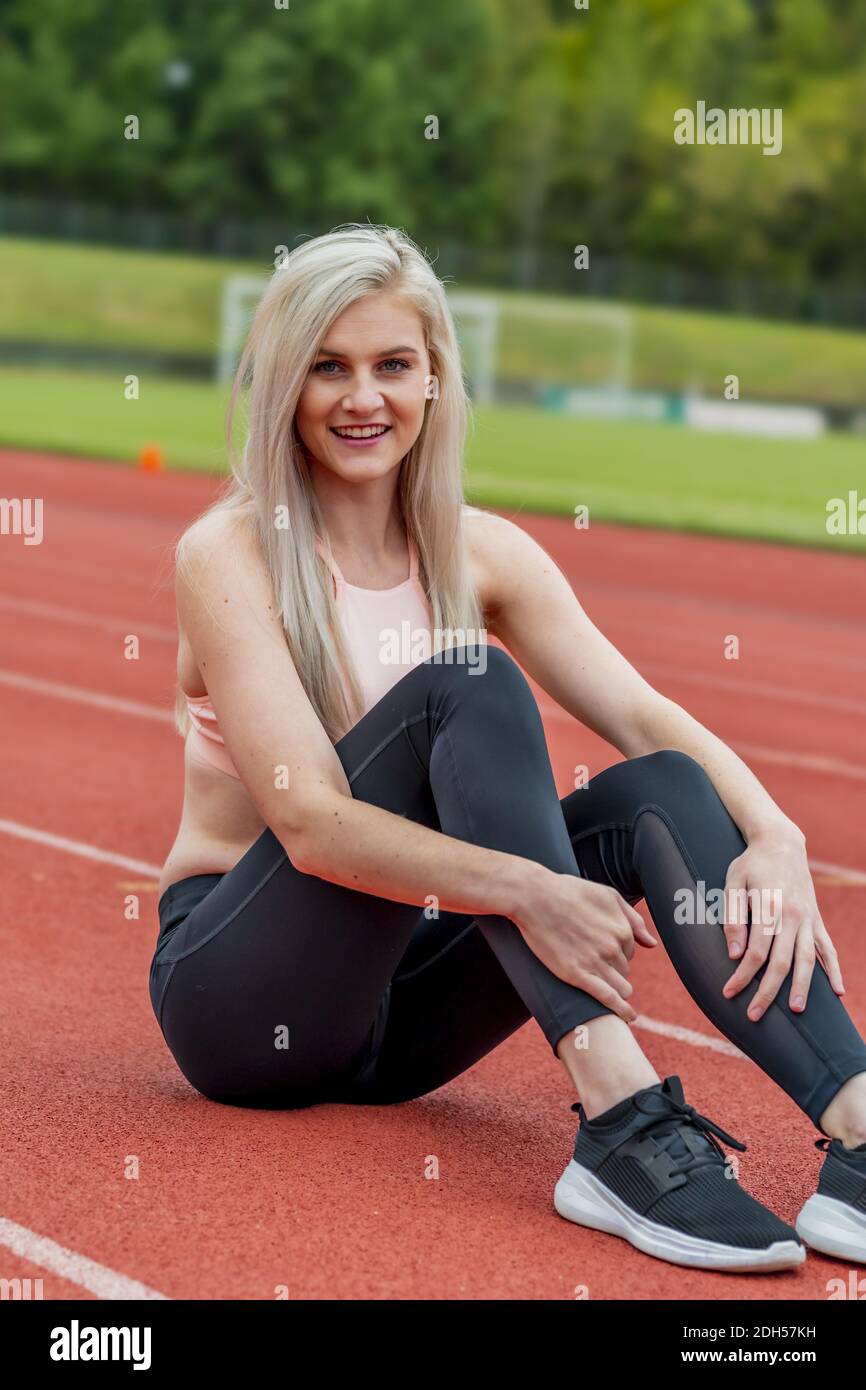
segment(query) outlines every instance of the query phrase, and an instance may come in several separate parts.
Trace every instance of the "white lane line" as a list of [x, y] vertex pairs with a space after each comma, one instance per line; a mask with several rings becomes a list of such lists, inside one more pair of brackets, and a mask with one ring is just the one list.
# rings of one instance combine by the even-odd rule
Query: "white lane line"
[[659, 602], [668, 616], [678, 608], [698, 610], [698, 621], [706, 618], [708, 609], [718, 609], [731, 616], [735, 610], [751, 615], [758, 619], [766, 619], [776, 626], [787, 625], [795, 628], [799, 634], [807, 627], [816, 627], [829, 634], [835, 633], [848, 634], [856, 642], [862, 640], [862, 619], [832, 617], [826, 614], [811, 614], [754, 604], [738, 598], [705, 595], [687, 596], [680, 590], [671, 591], [643, 586], [638, 587], [601, 581], [577, 578], [573, 589], [579, 599], [583, 592], [595, 592], [626, 600], [630, 609], [643, 600]]
[[850, 885], [862, 886], [866, 885], [866, 873], [861, 871], [810, 858], [808, 862], [811, 868], [819, 872], [833, 876]]
[[[100, 1298], [127, 1299], [163, 1299], [167, 1297], [56, 1244], [56, 1243], [0, 1217], [0, 1243], [33, 1263], [49, 1269], [93, 1292]], [[31, 840], [88, 858], [129, 868], [158, 879], [160, 871], [157, 867], [12, 822], [0, 820], [0, 832]], [[704, 1034], [698, 1031], [639, 1014], [633, 1026], [687, 1045], [710, 1050], [731, 1058], [749, 1061], [748, 1056], [726, 1039]], [[866, 884], [866, 874], [817, 861], [810, 861], [816, 867], [851, 876]]]
[[659, 1035], [669, 1037], [693, 1046], [709, 1049], [725, 1055], [749, 1061], [748, 1056], [726, 1039], [707, 1035], [687, 1028], [659, 1021], [647, 1016], [639, 1014], [633, 1025]]
[[[161, 867], [104, 850], [14, 822], [0, 819], [0, 832], [94, 860], [132, 869], [146, 877], [158, 879], [161, 873]], [[740, 1051], [728, 1042], [641, 1015], [636, 1025], [697, 1046], [705, 1046], [729, 1055], [744, 1056]], [[859, 886], [866, 885], [866, 873], [820, 860], [809, 859], [809, 864], [814, 870], [832, 875], [842, 882]]]
[[111, 1300], [151, 1300], [169, 1301], [168, 1296], [58, 1244], [54, 1241], [8, 1219], [0, 1217], [0, 1246], [6, 1247], [16, 1255], [95, 1294], [97, 1298]]
[[[25, 675], [21, 673], [0, 669], [0, 685], [30, 690], [36, 693], [174, 725], [173, 711], [147, 704]], [[818, 755], [799, 754], [789, 750], [768, 748], [758, 744], [731, 742], [729, 746], [735, 751], [755, 759], [812, 772], [866, 782], [866, 767]], [[539, 699], [538, 703], [545, 719], [556, 719], [573, 724], [580, 724], [562, 708], [546, 699]]]
[[[639, 618], [629, 617], [616, 610], [609, 620], [602, 627], [609, 638], [613, 629], [639, 632], [643, 638], [658, 642], [671, 642], [670, 630], [659, 622], [654, 625], [649, 617]], [[716, 632], [708, 632], [691, 627], [687, 631], [681, 627], [676, 635], [680, 651], [699, 646], [711, 649], [718, 662], [721, 649], [721, 637]], [[771, 654], [777, 654], [779, 662], [788, 664], [794, 659], [806, 663], [806, 655], [791, 654], [791, 643], [773, 642], [762, 633], [759, 637], [744, 638], [743, 645], [758, 646], [762, 657]], [[835, 666], [845, 669], [866, 670], [866, 659], [855, 654], [836, 651], [820, 651], [813, 659], [822, 667]], [[670, 616], [668, 612], [667, 619], [669, 625]]]
[[651, 662], [640, 662], [635, 665], [642, 673], [651, 672], [677, 682], [721, 690], [732, 696], [751, 695], [784, 703], [813, 706], [823, 710], [830, 710], [858, 715], [866, 715], [866, 702], [817, 692], [797, 690], [784, 686], [770, 683], [745, 680], [732, 671], [730, 679], [696, 672], [685, 671], [680, 667]]
[[169, 644], [177, 643], [178, 635], [175, 628], [141, 622], [137, 619], [96, 615], [90, 612], [56, 604], [4, 595], [0, 595], [0, 609], [58, 620], [65, 624], [89, 627], [109, 632], [126, 634], [131, 633]]
[[[866, 767], [818, 755], [800, 754], [789, 750], [768, 748], [762, 745], [723, 740], [733, 751], [754, 759], [820, 773], [866, 782]], [[538, 703], [545, 720], [556, 719], [572, 724], [578, 723], [563, 709], [545, 699], [539, 699]]]
[[[19, 674], [0, 669], [0, 684], [29, 689], [35, 692], [170, 724], [175, 723], [172, 712], [149, 705]], [[123, 856], [120, 856], [8, 821], [0, 820], [0, 831], [63, 849], [158, 877], [160, 869]], [[866, 780], [866, 769], [833, 760], [797, 754], [784, 750], [765, 749], [759, 745], [731, 744], [734, 751], [740, 750], [752, 758], [799, 767], [805, 770]], [[834, 875], [841, 883], [860, 886], [866, 883], [866, 875], [861, 871], [810, 859], [811, 868]], [[565, 710], [545, 699], [539, 702], [545, 718], [565, 719], [572, 723], [576, 722]]]
[[0, 669], [0, 684], [87, 705], [93, 707], [153, 720], [159, 722], [174, 723], [172, 711], [143, 703], [88, 690], [7, 670]]
[[129, 869], [144, 876], [159, 878], [161, 871], [160, 867], [123, 855], [100, 849], [94, 846], [9, 820], [0, 818], [0, 833], [31, 842], [42, 844], [48, 847], [77, 855], [80, 857]]
[[817, 755], [796, 754], [783, 750], [776, 750], [757, 745], [737, 741], [729, 745], [734, 751], [760, 761], [795, 766], [808, 771], [861, 781], [866, 781], [866, 768], [853, 764]]

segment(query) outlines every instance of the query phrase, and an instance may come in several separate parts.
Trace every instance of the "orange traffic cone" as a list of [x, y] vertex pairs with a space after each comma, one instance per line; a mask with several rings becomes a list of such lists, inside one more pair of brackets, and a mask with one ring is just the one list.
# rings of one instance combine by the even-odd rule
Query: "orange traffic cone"
[[164, 469], [164, 456], [159, 446], [155, 444], [147, 444], [141, 450], [138, 457], [138, 467], [147, 472], [157, 472]]

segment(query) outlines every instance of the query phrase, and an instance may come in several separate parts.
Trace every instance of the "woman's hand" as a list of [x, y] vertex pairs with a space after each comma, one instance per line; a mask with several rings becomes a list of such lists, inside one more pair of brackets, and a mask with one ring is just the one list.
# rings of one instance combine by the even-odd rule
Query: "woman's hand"
[[527, 900], [512, 918], [536, 956], [559, 978], [584, 990], [626, 1021], [634, 1022], [638, 1015], [627, 1000], [633, 989], [627, 978], [636, 940], [645, 947], [658, 944], [637, 912], [614, 888], [572, 875], [545, 871], [545, 875], [535, 882]]
[[[802, 1012], [805, 1008], [816, 958], [821, 960], [835, 991], [840, 994], [845, 991], [836, 951], [822, 920], [807, 860], [805, 841], [797, 830], [789, 834], [783, 830], [753, 837], [744, 853], [730, 863], [725, 885], [725, 933], [731, 958], [741, 960], [721, 991], [729, 999], [743, 989], [766, 961], [770, 961], [748, 1011], [748, 1017], [757, 1022], [776, 995], [793, 964], [794, 968], [788, 1004], [793, 1011]], [[749, 926], [746, 904], [751, 908], [752, 922]]]

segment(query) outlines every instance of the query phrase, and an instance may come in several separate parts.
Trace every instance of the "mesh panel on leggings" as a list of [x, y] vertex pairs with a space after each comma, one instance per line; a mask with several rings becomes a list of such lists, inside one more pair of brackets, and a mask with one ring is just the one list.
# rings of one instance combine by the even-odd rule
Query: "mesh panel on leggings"
[[[823, 1001], [833, 992], [820, 964], [816, 963], [807, 1008], [802, 1015], [796, 1015], [786, 1006], [791, 987], [791, 971], [780, 986], [776, 996], [757, 1023], [748, 1019], [747, 1010], [767, 967], [761, 966], [751, 982], [730, 1000], [720, 992], [738, 964], [729, 957], [723, 927], [719, 922], [684, 924], [675, 921], [676, 895], [686, 888], [697, 895], [696, 882], [667, 823], [653, 807], [639, 815], [635, 829], [635, 856], [641, 864], [643, 887], [653, 918], [679, 976], [709, 1020], [790, 1095], [804, 1099], [812, 1095], [822, 1075], [835, 1072], [833, 1058], [824, 1053], [809, 1030], [809, 1009], [833, 1007], [832, 1000]], [[707, 890], [723, 886], [724, 874], [719, 883], [706, 883]], [[840, 1028], [848, 1019], [841, 1017]]]

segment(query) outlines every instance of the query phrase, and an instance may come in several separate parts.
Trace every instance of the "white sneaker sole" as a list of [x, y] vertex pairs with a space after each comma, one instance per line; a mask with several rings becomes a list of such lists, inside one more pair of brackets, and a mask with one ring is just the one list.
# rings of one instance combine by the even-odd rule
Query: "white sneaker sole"
[[764, 1249], [745, 1248], [722, 1244], [674, 1230], [643, 1217], [624, 1203], [589, 1170], [572, 1159], [554, 1188], [554, 1205], [557, 1212], [570, 1221], [624, 1238], [644, 1253], [677, 1265], [708, 1269], [770, 1272], [800, 1266], [806, 1258], [806, 1248], [792, 1240], [781, 1240]]
[[817, 1251], [845, 1259], [851, 1259], [866, 1263], [866, 1213], [860, 1213], [848, 1204], [815, 1192], [804, 1204], [795, 1222], [795, 1227], [801, 1238]]

